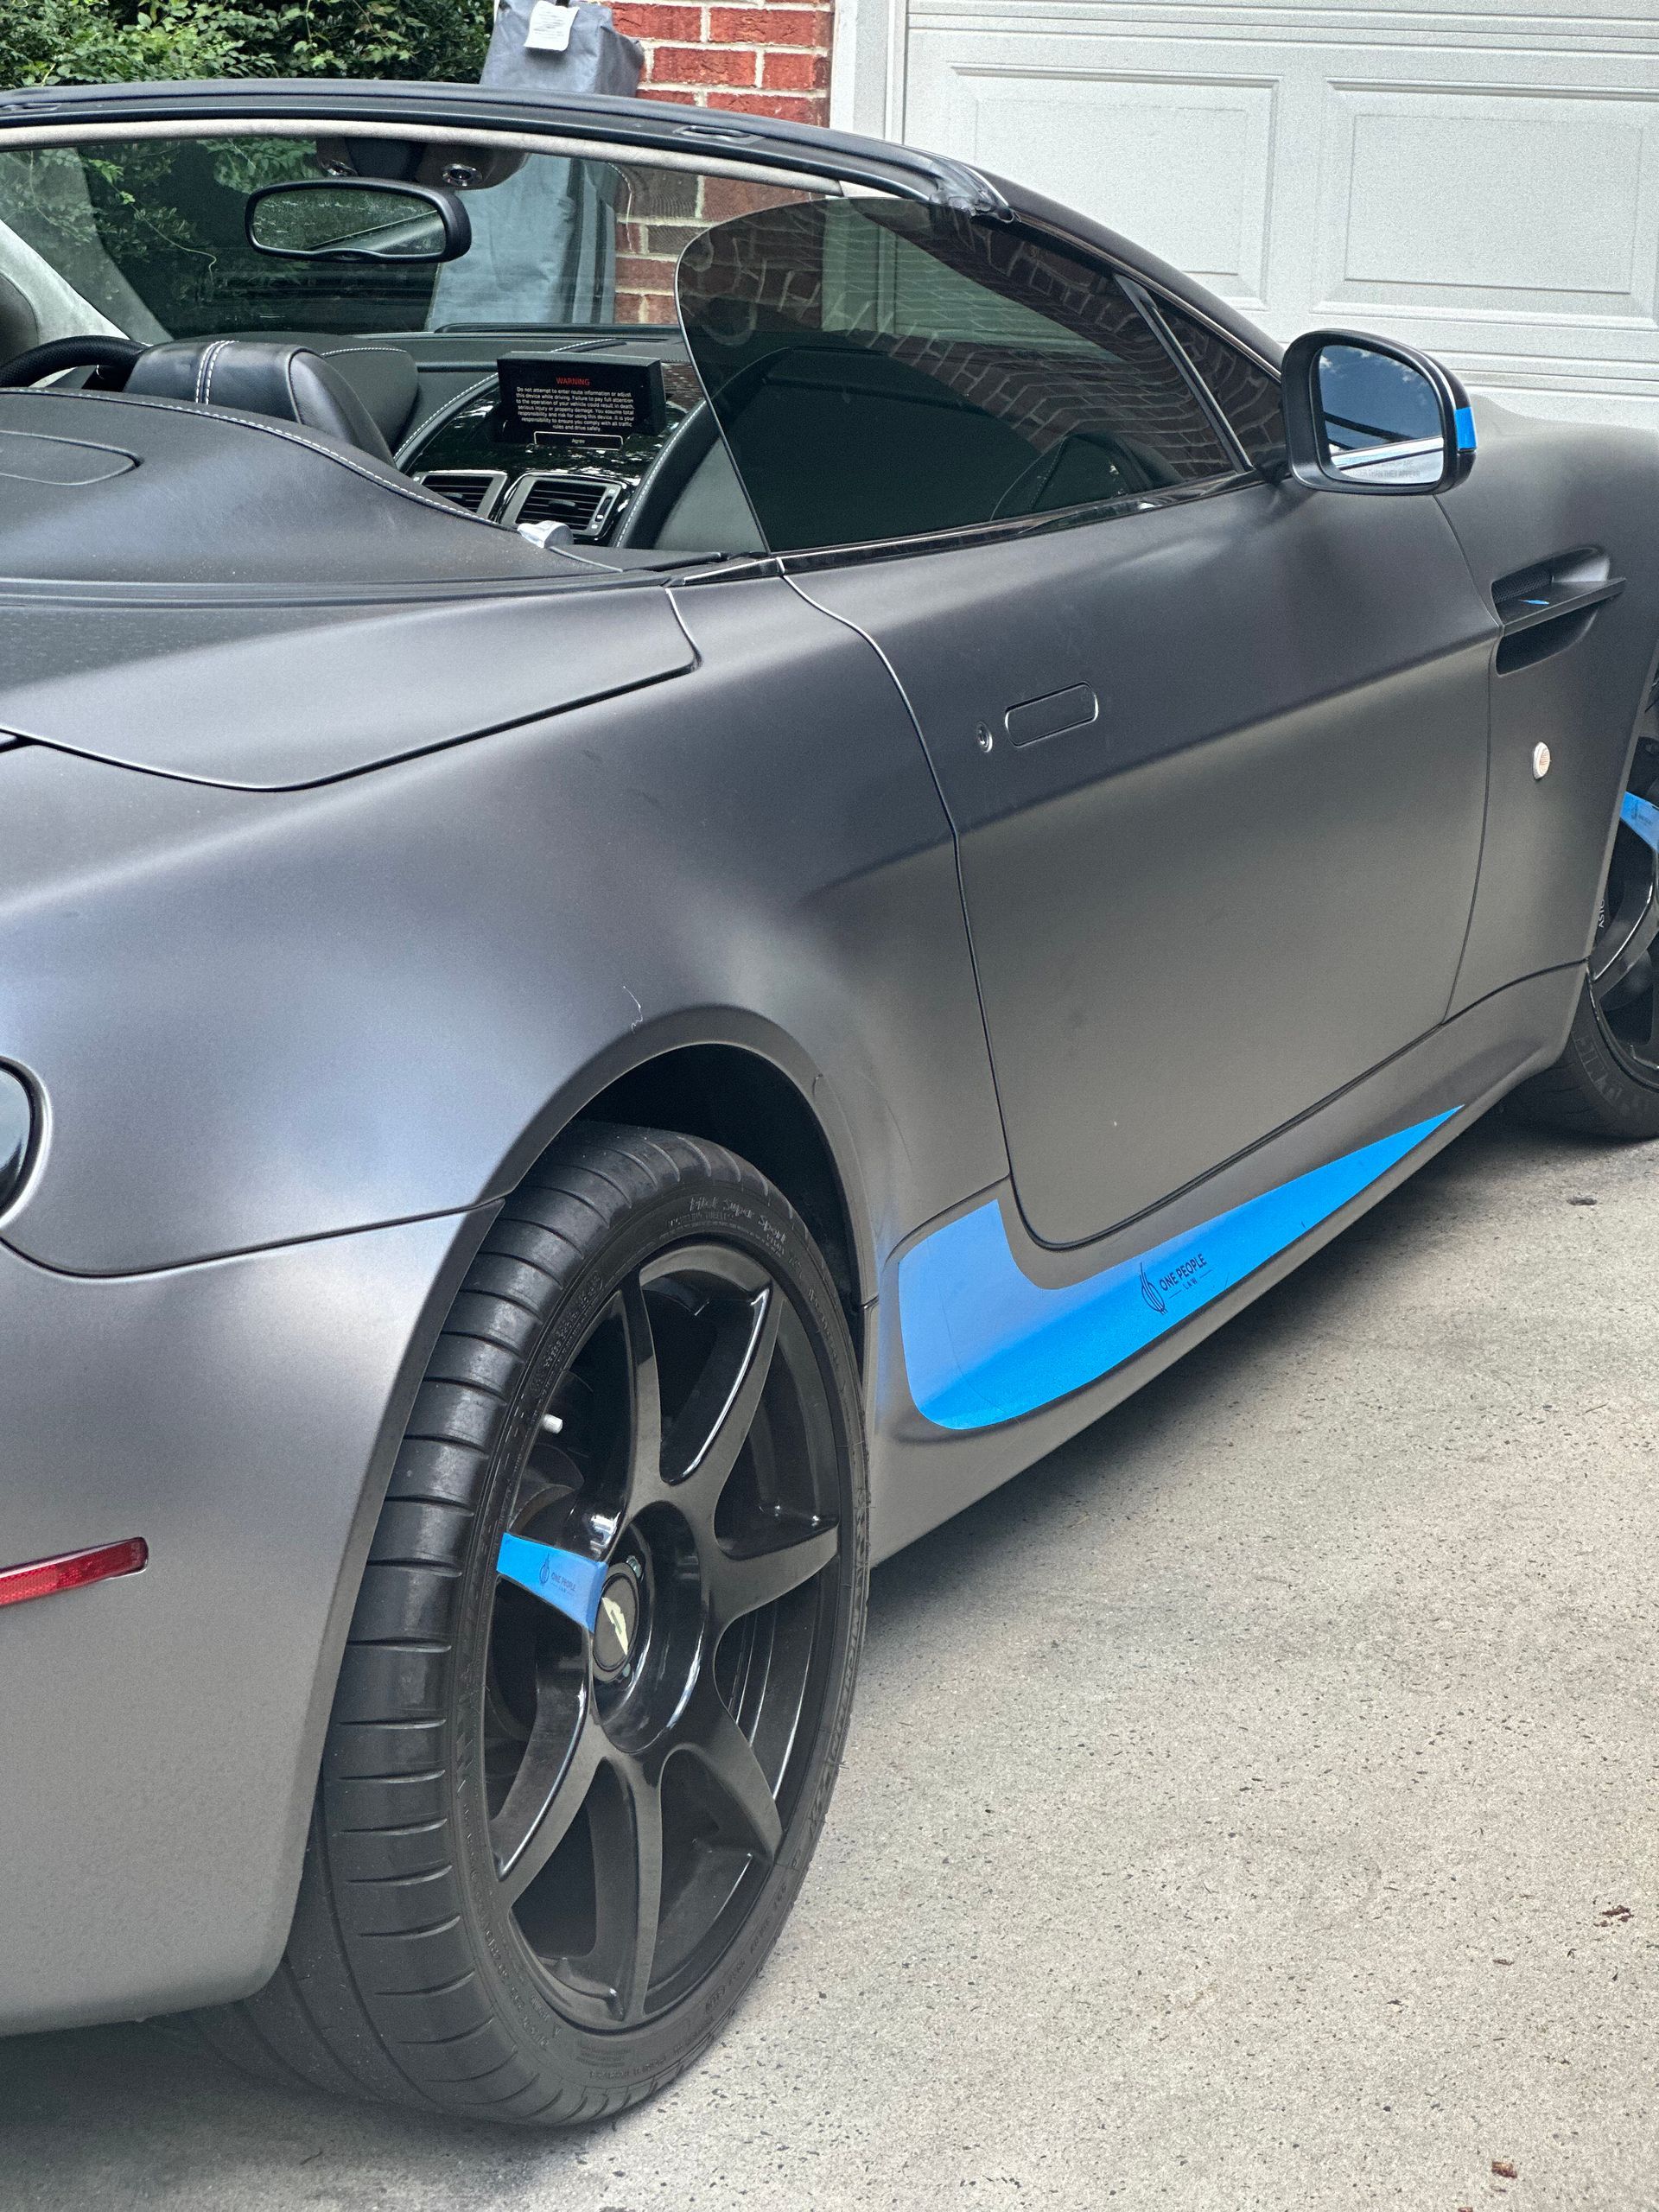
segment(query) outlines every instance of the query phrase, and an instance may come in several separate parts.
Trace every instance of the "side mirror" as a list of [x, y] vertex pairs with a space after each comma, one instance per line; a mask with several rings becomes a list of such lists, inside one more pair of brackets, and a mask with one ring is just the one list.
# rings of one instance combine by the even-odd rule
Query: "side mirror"
[[432, 264], [453, 261], [467, 252], [472, 242], [471, 221], [461, 201], [448, 190], [385, 181], [315, 179], [289, 181], [264, 187], [249, 195], [245, 215], [247, 239], [257, 251], [278, 257], [313, 261]]
[[1456, 377], [1427, 355], [1387, 340], [1342, 331], [1318, 331], [1296, 339], [1287, 350], [1281, 369], [1288, 467], [1298, 480], [1314, 488], [1379, 495], [1430, 493], [1449, 490], [1465, 480], [1473, 464], [1477, 440], [1468, 396]]

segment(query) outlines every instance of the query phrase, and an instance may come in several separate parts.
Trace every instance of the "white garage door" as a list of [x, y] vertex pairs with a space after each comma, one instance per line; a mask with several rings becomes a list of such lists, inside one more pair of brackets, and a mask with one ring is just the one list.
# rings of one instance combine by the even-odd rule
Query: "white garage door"
[[1335, 5], [1128, 4], [1114, 0], [842, 0], [860, 11], [837, 43], [838, 119], [976, 161], [1074, 204], [1193, 273], [1282, 339], [1322, 321], [1397, 334], [1443, 356], [1472, 385], [1532, 413], [1659, 423], [1659, 0], [1625, 0], [1626, 13], [1596, 12], [1589, 0], [1559, 0], [1550, 15], [1511, 13], [1497, 0], [1455, 0], [1436, 10]]

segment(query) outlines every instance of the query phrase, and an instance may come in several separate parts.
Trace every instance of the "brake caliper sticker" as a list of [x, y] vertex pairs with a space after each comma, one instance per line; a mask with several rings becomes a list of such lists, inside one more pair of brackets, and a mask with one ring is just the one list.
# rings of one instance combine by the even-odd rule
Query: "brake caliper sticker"
[[530, 1592], [592, 1634], [607, 1571], [604, 1562], [507, 1533], [501, 1537], [497, 1562], [498, 1573]]

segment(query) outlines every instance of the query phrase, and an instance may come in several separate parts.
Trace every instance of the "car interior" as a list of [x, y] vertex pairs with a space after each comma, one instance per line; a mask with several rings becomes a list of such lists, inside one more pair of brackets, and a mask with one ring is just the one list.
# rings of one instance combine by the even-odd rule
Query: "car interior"
[[[353, 458], [359, 477], [403, 494], [406, 540], [420, 515], [460, 514], [569, 571], [670, 567], [901, 537], [1169, 493], [1237, 467], [1140, 308], [1108, 274], [917, 203], [764, 177], [736, 162], [692, 168], [416, 138], [305, 139], [220, 132], [0, 151], [0, 426], [18, 473], [39, 484], [64, 474], [63, 457], [22, 462], [17, 435], [73, 442], [65, 416], [7, 420], [9, 394], [124, 400], [179, 415], [285, 427], [289, 445]], [[139, 464], [149, 430], [129, 408], [83, 433]], [[265, 442], [264, 471], [295, 467]], [[129, 486], [115, 495], [133, 515], [145, 504]]]
[[[673, 316], [671, 252], [694, 232], [710, 181], [747, 207], [784, 196], [778, 188], [669, 170], [437, 143], [181, 137], [179, 141], [0, 154], [0, 392], [110, 395], [282, 423], [352, 452], [474, 518], [528, 537], [537, 548], [626, 568], [756, 554], [765, 550]], [[316, 232], [304, 251], [272, 247], [258, 231], [268, 194], [327, 180], [404, 194], [404, 241], [381, 228]], [[461, 214], [460, 252], [423, 251], [417, 195]], [[618, 283], [619, 264], [644, 244], [654, 291]], [[134, 182], [172, 206], [149, 231], [133, 219]]]

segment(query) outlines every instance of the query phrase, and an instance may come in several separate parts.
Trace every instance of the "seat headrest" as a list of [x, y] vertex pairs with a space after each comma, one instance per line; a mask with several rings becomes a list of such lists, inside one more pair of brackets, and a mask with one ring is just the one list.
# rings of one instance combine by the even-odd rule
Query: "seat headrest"
[[129, 393], [262, 415], [313, 429], [389, 462], [391, 457], [389, 444], [360, 397], [345, 377], [307, 347], [287, 340], [207, 338], [169, 342], [148, 348], [135, 365], [124, 387]]

